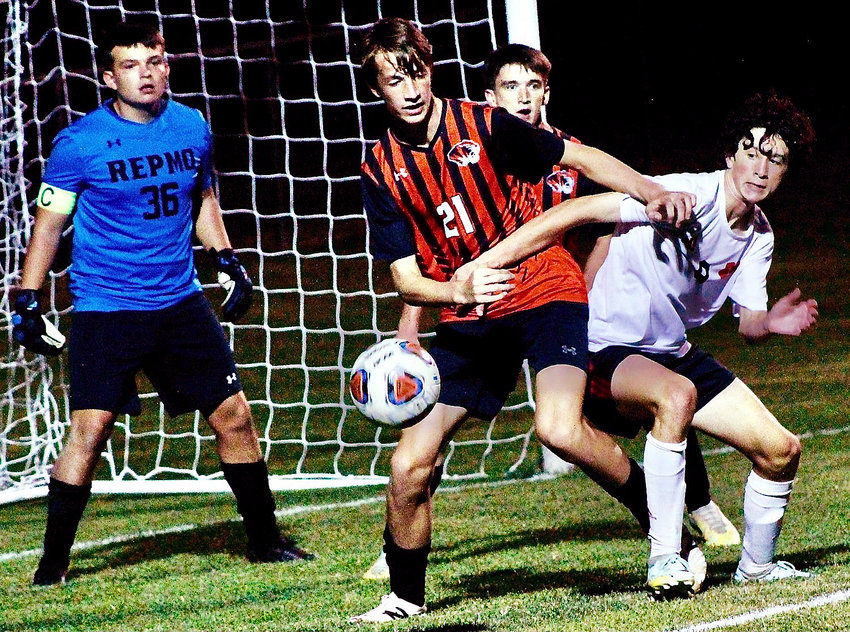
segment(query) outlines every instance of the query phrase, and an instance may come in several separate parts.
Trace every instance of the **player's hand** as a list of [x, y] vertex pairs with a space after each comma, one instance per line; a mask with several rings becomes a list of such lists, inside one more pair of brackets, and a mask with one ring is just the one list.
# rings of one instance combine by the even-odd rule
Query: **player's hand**
[[24, 348], [35, 353], [48, 356], [54, 356], [59, 355], [66, 345], [66, 338], [59, 331], [54, 324], [41, 314], [40, 299], [40, 291], [31, 289], [20, 289], [14, 302], [15, 312], [12, 317], [13, 329], [13, 336]]
[[690, 220], [696, 200], [695, 195], [685, 192], [666, 191], [647, 203], [646, 212], [649, 219], [654, 222], [666, 222], [678, 228]]
[[779, 334], [796, 336], [812, 327], [815, 323], [818, 316], [817, 302], [813, 299], [802, 299], [802, 294], [800, 288], [796, 288], [791, 292], [778, 300], [768, 312], [766, 325], [769, 332]]
[[223, 318], [226, 322], [235, 322], [245, 314], [251, 306], [253, 287], [252, 282], [247, 272], [231, 249], [227, 248], [220, 251], [210, 250], [215, 260], [215, 264], [218, 272], [218, 281], [227, 293], [221, 305]]
[[454, 303], [458, 305], [471, 305], [491, 303], [503, 298], [513, 287], [513, 273], [506, 270], [469, 266], [465, 265], [458, 269], [451, 280], [455, 287], [454, 294]]

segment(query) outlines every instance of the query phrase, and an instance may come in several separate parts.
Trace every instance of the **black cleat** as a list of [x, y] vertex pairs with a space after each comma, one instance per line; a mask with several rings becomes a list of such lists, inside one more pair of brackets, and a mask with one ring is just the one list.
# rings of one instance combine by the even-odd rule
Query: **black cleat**
[[32, 582], [34, 586], [48, 586], [66, 583], [66, 577], [68, 570], [66, 565], [59, 566], [43, 565], [41, 563], [35, 572]]
[[313, 554], [305, 551], [296, 546], [293, 542], [285, 538], [281, 538], [276, 542], [269, 546], [259, 549], [250, 546], [247, 555], [248, 559], [253, 562], [264, 563], [268, 563], [289, 562], [303, 560], [311, 560], [315, 558]]

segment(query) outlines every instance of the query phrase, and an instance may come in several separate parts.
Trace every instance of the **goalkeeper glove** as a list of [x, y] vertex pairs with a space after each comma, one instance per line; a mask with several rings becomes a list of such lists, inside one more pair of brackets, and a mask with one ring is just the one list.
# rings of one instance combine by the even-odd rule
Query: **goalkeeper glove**
[[234, 322], [244, 315], [250, 307], [252, 302], [252, 282], [244, 267], [230, 248], [219, 251], [210, 248], [210, 252], [213, 256], [218, 274], [218, 282], [225, 290], [227, 294], [221, 306], [224, 321]]
[[66, 339], [51, 321], [41, 314], [40, 301], [40, 291], [31, 289], [21, 289], [15, 300], [15, 313], [12, 317], [13, 329], [13, 336], [22, 346], [32, 352], [48, 356], [58, 356], [65, 347]]

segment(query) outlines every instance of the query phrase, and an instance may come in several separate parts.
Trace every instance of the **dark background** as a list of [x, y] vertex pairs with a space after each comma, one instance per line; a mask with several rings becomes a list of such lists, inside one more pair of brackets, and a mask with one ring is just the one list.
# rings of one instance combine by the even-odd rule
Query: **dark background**
[[848, 63], [846, 26], [836, 10], [815, 3], [679, 2], [603, 2], [567, 3], [551, 0], [540, 0], [541, 47], [553, 62], [550, 121], [589, 143], [600, 146], [649, 171], [676, 167], [704, 169], [718, 166], [715, 141], [724, 113], [753, 92], [772, 88], [791, 98], [810, 115], [818, 133], [819, 160], [839, 153], [845, 158], [850, 144], [847, 79]]

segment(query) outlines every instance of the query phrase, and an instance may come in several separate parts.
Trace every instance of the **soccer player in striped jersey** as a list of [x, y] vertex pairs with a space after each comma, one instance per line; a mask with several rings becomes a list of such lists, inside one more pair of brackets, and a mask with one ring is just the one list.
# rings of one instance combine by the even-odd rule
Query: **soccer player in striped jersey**
[[[580, 466], [613, 495], [618, 496], [633, 478], [632, 465], [614, 440], [582, 420], [581, 409], [586, 377], [587, 325], [586, 290], [580, 267], [562, 246], [554, 246], [521, 263], [516, 273], [479, 268], [463, 279], [454, 273], [544, 210], [534, 192], [534, 185], [558, 163], [572, 168], [600, 184], [654, 204], [661, 217], [687, 217], [693, 202], [692, 195], [670, 192], [604, 152], [562, 139], [498, 108], [434, 96], [431, 90], [432, 56], [430, 42], [407, 20], [386, 17], [371, 27], [363, 42], [363, 75], [372, 92], [383, 100], [390, 116], [390, 129], [367, 156], [360, 172], [373, 256], [389, 261], [392, 279], [403, 300], [409, 304], [440, 306], [440, 320], [430, 350], [439, 367], [442, 381], [440, 400], [431, 413], [416, 425], [403, 430], [392, 458], [384, 536], [391, 590], [377, 607], [353, 619], [362, 622], [382, 622], [425, 613], [425, 573], [431, 540], [431, 499], [428, 489], [439, 452], [457, 429], [470, 415], [488, 420], [497, 414], [514, 386], [524, 358], [537, 371], [535, 427], [539, 439], [563, 458]], [[480, 302], [490, 306], [483, 318], [465, 308]]]
[[602, 216], [618, 223], [590, 294], [591, 390], [584, 409], [592, 421], [619, 434], [636, 435], [642, 426], [649, 429], [644, 459], [651, 523], [649, 589], [686, 570], [677, 555], [685, 493], [686, 444], [689, 427], [694, 427], [740, 450], [753, 464], [744, 489], [744, 532], [741, 558], [732, 580], [737, 583], [764, 582], [810, 576], [786, 561], [774, 561], [776, 544], [800, 459], [801, 441], [775, 418], [745, 384], [710, 355], [688, 341], [686, 332], [707, 322], [731, 298], [741, 336], [751, 343], [776, 335], [800, 335], [815, 324], [818, 314], [816, 300], [804, 299], [797, 288], [768, 307], [766, 280], [774, 249], [774, 234], [759, 205], [776, 191], [792, 164], [801, 164], [815, 137], [809, 120], [791, 101], [769, 92], [752, 96], [728, 117], [722, 137], [726, 169], [707, 173], [671, 174], [657, 178], [661, 183], [693, 192], [697, 200], [691, 222], [678, 231], [653, 222], [646, 206], [630, 198], [611, 193], [567, 202], [515, 232], [469, 267], [510, 265], [543, 248], [583, 217], [597, 220]]
[[[74, 307], [69, 346], [71, 425], [50, 475], [44, 551], [32, 583], [43, 586], [65, 582], [72, 543], [90, 494], [93, 472], [118, 414], [140, 414], [135, 376], [144, 370], [172, 416], [200, 409], [215, 433], [223, 472], [234, 493], [249, 541], [248, 558], [264, 562], [290, 561], [310, 556], [279, 535], [266, 466], [230, 347], [197, 277], [192, 248], [192, 231], [215, 260], [219, 281], [228, 293], [221, 308], [225, 320], [238, 320], [249, 309], [253, 284], [232, 250], [212, 183], [212, 140], [209, 126], [199, 112], [171, 100], [165, 95], [170, 71], [161, 34], [151, 25], [119, 23], [108, 32], [98, 51], [105, 83], [116, 95], [57, 135], [40, 189], [36, 220], [23, 267], [14, 318], [14, 337], [32, 352], [57, 354], [63, 346], [46, 332], [39, 305], [40, 289], [55, 256], [63, 230], [72, 213], [74, 229], [70, 283]], [[200, 199], [197, 218], [193, 220], [193, 199]]]

